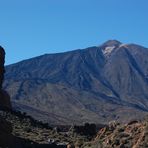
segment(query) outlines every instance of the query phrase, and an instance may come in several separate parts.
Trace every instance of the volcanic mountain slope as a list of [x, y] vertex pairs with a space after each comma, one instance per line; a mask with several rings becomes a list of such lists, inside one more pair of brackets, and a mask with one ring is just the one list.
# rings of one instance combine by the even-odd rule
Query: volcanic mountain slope
[[113, 119], [117, 119], [120, 121], [126, 121], [135, 118], [143, 117], [148, 111], [148, 49], [138, 45], [132, 44], [123, 44], [115, 40], [110, 40], [101, 45], [88, 48], [82, 50], [80, 49], [64, 53], [48, 54], [22, 61], [18, 63], [10, 65], [6, 67], [5, 81], [4, 88], [8, 91], [11, 96], [14, 108], [26, 112], [36, 118], [47, 121], [54, 124], [64, 124], [88, 122], [107, 122]]

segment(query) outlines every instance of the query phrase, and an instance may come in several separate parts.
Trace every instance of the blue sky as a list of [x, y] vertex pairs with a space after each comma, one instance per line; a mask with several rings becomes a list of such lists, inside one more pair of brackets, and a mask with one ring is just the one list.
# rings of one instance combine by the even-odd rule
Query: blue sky
[[140, 44], [148, 48], [148, 0], [0, 0], [0, 44], [5, 48], [6, 52], [6, 64], [14, 63], [18, 61], [36, 56], [47, 53], [53, 53], [67, 51], [101, 44], [107, 40], [112, 39], [116, 39], [124, 43], [132, 43]]

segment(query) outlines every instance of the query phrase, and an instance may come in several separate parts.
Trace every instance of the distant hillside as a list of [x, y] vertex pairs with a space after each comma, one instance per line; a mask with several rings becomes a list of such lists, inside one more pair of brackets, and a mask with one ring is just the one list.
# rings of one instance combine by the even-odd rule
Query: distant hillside
[[138, 45], [132, 44], [123, 44], [115, 40], [110, 40], [99, 46], [96, 46], [84, 49], [80, 49], [68, 52], [53, 54], [47, 54], [37, 57], [19, 62], [20, 63], [13, 64], [6, 67], [5, 81], [4, 88], [8, 91], [11, 96], [14, 108], [26, 112], [35, 118], [55, 124], [65, 124], [89, 122], [107, 122], [114, 119], [121, 121], [126, 121], [135, 118], [141, 118], [148, 113], [148, 49]]

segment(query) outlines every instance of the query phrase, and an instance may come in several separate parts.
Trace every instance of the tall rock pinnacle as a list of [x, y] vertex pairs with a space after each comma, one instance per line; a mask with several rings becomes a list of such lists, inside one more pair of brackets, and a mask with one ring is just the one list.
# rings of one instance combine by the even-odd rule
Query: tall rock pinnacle
[[2, 89], [2, 85], [3, 83], [5, 70], [4, 66], [5, 60], [5, 53], [4, 49], [0, 46], [0, 107], [9, 108], [10, 110], [11, 107], [10, 98], [7, 92]]
[[5, 53], [4, 49], [0, 46], [0, 89], [2, 89], [2, 81], [3, 83], [5, 69], [4, 68], [5, 57]]

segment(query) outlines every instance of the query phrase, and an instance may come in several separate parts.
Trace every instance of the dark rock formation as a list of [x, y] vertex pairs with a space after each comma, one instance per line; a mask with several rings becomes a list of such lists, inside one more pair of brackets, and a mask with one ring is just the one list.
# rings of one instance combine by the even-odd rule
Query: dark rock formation
[[84, 125], [79, 125], [81, 126], [76, 125], [71, 127], [70, 129], [70, 133], [71, 132], [82, 135], [89, 136], [94, 136], [95, 135], [97, 130], [96, 129], [96, 125], [94, 124], [85, 123]]
[[8, 93], [6, 91], [2, 90], [0, 90], [0, 107], [3, 108], [11, 109], [10, 97]]
[[0, 107], [2, 108], [6, 108], [10, 109], [11, 107], [10, 98], [7, 92], [2, 89], [2, 85], [3, 83], [5, 70], [4, 66], [5, 60], [5, 53], [4, 49], [0, 46]]
[[4, 49], [0, 46], [0, 89], [2, 89], [2, 83], [4, 79], [4, 75], [5, 69], [4, 70], [5, 57], [5, 53]]
[[15, 138], [11, 135], [12, 129], [12, 127], [10, 123], [5, 120], [0, 116], [0, 146], [4, 147], [8, 147], [7, 146], [12, 144], [13, 142], [13, 138]]
[[[9, 109], [8, 108], [10, 109], [11, 108], [10, 99], [10, 98], [6, 91], [2, 90], [2, 85], [4, 78], [4, 74], [5, 70], [4, 67], [5, 57], [5, 53], [4, 49], [0, 46], [0, 109], [7, 109], [5, 108]], [[12, 128], [12, 127], [10, 123], [5, 120], [0, 116], [0, 146], [4, 146], [2, 147], [7, 146], [4, 144], [8, 144], [6, 143], [12, 140], [12, 134], [11, 136]]]

